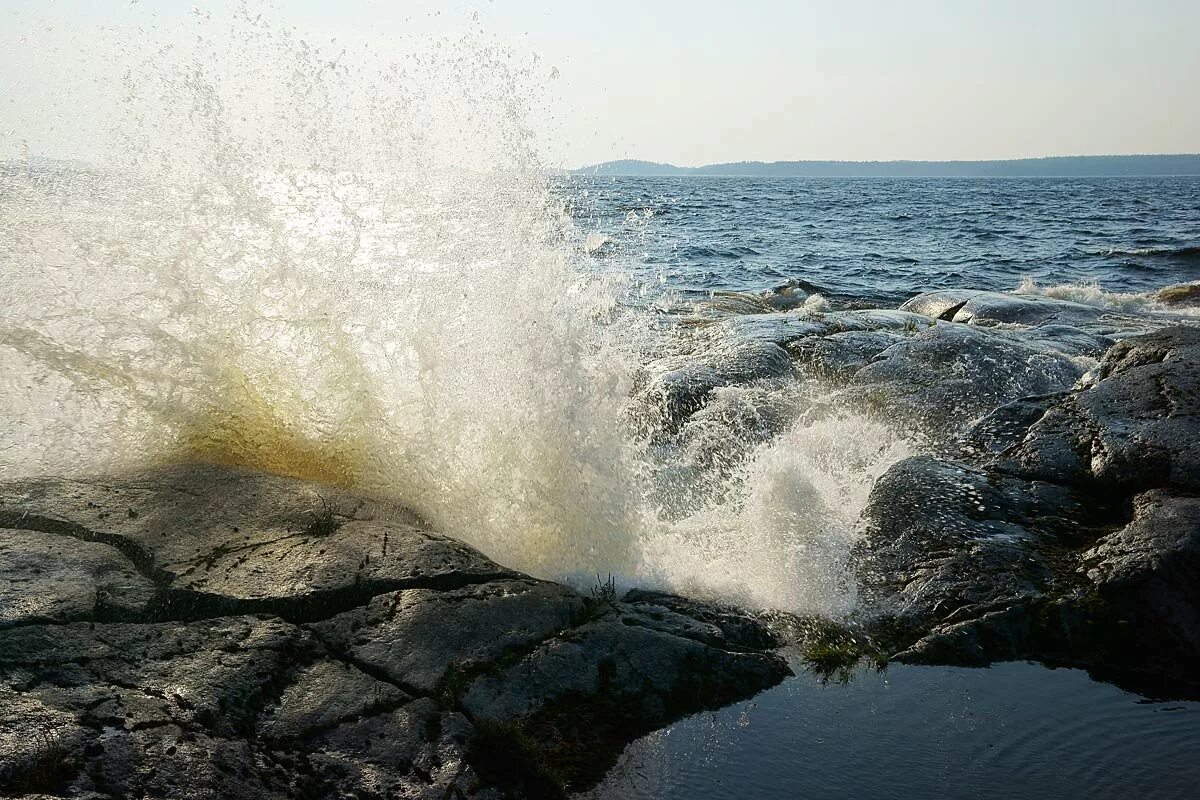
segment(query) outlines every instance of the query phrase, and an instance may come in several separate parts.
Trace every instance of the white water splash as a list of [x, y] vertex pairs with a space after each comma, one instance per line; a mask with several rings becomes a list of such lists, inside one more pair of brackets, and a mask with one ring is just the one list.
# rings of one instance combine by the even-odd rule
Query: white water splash
[[1155, 296], [1159, 293], [1136, 293], [1114, 292], [1104, 290], [1096, 283], [1078, 283], [1043, 286], [1038, 284], [1032, 278], [1024, 278], [1014, 291], [1018, 294], [1035, 295], [1080, 303], [1113, 310], [1137, 313], [1166, 313], [1184, 315], [1193, 315], [1200, 314], [1200, 309], [1163, 303]]
[[129, 44], [119, 58], [127, 70], [124, 103], [114, 116], [108, 163], [96, 171], [11, 165], [0, 215], [4, 291], [14, 302], [0, 332], [8, 380], [3, 388], [10, 421], [3, 438], [2, 474], [105, 470], [143, 461], [192, 457], [237, 463], [365, 488], [402, 499], [441, 530], [473, 543], [512, 565], [542, 573], [571, 568], [620, 569], [630, 564], [628, 531], [638, 527], [626, 446], [615, 425], [628, 374], [596, 319], [612, 305], [601, 275], [580, 273], [567, 246], [565, 221], [548, 190], [525, 115], [537, 109], [537, 72], [481, 32], [413, 47], [415, 54], [379, 68], [315, 48], [288, 29], [242, 11], [217, 26], [203, 18], [191, 48]]
[[912, 445], [881, 423], [851, 413], [838, 413], [815, 420], [801, 419], [779, 436], [760, 447], [733, 478], [737, 493], [678, 521], [649, 529], [642, 543], [644, 573], [685, 594], [732, 599], [745, 606], [837, 615], [850, 611], [856, 602], [855, 586], [846, 568], [856, 523], [876, 478], [895, 462], [912, 454]]
[[194, 457], [322, 480], [383, 494], [411, 506], [437, 529], [470, 542], [504, 564], [549, 577], [613, 572], [640, 581], [771, 608], [838, 611], [854, 599], [842, 568], [854, 522], [875, 476], [905, 450], [882, 426], [844, 417], [798, 425], [733, 474], [724, 500], [677, 521], [663, 519], [644, 479], [646, 452], [622, 422], [640, 339], [652, 328], [631, 311], [615, 317], [621, 277], [587, 258], [549, 185], [534, 143], [542, 73], [481, 32], [411, 45], [397, 62], [312, 45], [290, 29], [242, 10], [225, 19], [196, 18], [185, 33], [131, 35], [105, 56], [124, 78], [121, 101], [111, 110], [104, 162], [95, 168], [21, 160], [1, 167], [0, 288], [10, 304], [0, 324], [0, 402], [9, 410], [0, 437], [0, 476], [98, 471]]

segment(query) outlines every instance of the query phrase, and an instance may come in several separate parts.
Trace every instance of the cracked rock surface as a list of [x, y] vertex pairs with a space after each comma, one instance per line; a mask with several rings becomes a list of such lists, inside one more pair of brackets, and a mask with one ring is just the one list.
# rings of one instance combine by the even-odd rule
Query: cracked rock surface
[[600, 600], [505, 569], [459, 541], [430, 532], [409, 511], [332, 487], [227, 467], [193, 464], [92, 479], [39, 478], [0, 482], [0, 796], [96, 798], [486, 798], [558, 796], [599, 779], [627, 741], [683, 715], [748, 696], [780, 681], [788, 672], [772, 633], [750, 615], [651, 592]]

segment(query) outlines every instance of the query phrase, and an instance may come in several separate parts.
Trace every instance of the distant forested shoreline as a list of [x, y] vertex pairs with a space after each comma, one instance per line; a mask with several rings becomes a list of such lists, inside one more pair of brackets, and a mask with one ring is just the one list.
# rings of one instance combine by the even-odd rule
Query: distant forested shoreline
[[801, 177], [1079, 177], [1200, 175], [1200, 154], [1175, 155], [1075, 156], [998, 160], [962, 161], [783, 161], [771, 162], [749, 161], [714, 164], [696, 167], [681, 167], [670, 164], [636, 160], [617, 160], [575, 169], [573, 173], [614, 176], [692, 176]]

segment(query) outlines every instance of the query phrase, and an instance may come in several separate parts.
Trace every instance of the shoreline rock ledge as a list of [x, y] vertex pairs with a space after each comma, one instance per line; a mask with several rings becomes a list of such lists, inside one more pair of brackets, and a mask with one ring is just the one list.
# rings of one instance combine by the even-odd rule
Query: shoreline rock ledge
[[776, 684], [790, 673], [774, 634], [748, 614], [645, 591], [592, 597], [503, 568], [461, 542], [433, 533], [403, 508], [319, 484], [227, 467], [191, 463], [96, 479], [32, 478], [0, 482], [0, 796], [99, 798], [462, 798], [559, 797], [597, 782], [626, 743], [683, 715], [736, 701]]
[[1118, 341], [1105, 353], [1094, 372], [1071, 391], [1014, 401], [981, 418], [964, 437], [959, 458], [923, 455], [897, 462], [876, 482], [863, 517], [863, 533], [854, 554], [867, 626], [885, 655], [903, 662], [976, 665], [1019, 658], [1086, 667], [1094, 676], [1155, 697], [1200, 697], [1200, 328], [1172, 327]]

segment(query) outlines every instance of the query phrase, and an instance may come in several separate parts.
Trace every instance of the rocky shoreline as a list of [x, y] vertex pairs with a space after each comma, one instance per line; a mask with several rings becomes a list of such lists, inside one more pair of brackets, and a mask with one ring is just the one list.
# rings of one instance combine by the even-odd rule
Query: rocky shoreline
[[[897, 310], [828, 310], [804, 289], [787, 285], [758, 299], [758, 313], [745, 314], [747, 301], [714, 303], [698, 324], [700, 345], [688, 356], [665, 359], [643, 389], [645, 404], [666, 409], [659, 436], [686, 444], [688, 428], [721, 386], [780, 381], [786, 362], [797, 380], [819, 382], [836, 403], [904, 425], [920, 438], [922, 453], [892, 465], [871, 491], [849, 562], [860, 589], [856, 612], [810, 642], [827, 665], [850, 664], [862, 659], [976, 666], [1014, 658], [1085, 667], [1096, 676], [1139, 692], [1161, 696], [1200, 697], [1200, 468], [1200, 319], [1171, 310], [1119, 310], [1041, 296], [961, 290], [931, 292], [912, 298]], [[790, 421], [758, 414], [756, 435], [765, 441]], [[1174, 288], [1170, 296], [1192, 296], [1188, 286]]]
[[[898, 310], [828, 310], [792, 286], [761, 297], [726, 299], [697, 323], [687, 350], [666, 354], [648, 367], [634, 398], [647, 437], [682, 448], [723, 387], [818, 381], [838, 402], [904, 425], [923, 436], [923, 453], [892, 465], [874, 486], [849, 563], [860, 589], [858, 609], [844, 620], [802, 620], [758, 615], [641, 589], [620, 595], [602, 580], [590, 594], [505, 569], [461, 542], [439, 535], [403, 507], [326, 485], [211, 464], [182, 464], [105, 477], [20, 479], [0, 482], [0, 796], [92, 798], [558, 797], [595, 784], [627, 742], [687, 714], [750, 697], [790, 674], [779, 648], [797, 642], [814, 668], [834, 670], [861, 660], [978, 665], [1015, 658], [1084, 666], [1097, 676], [1146, 693], [1200, 697], [1200, 329], [1193, 318], [1113, 311], [1067, 301], [984, 292], [935, 292], [915, 297]], [[767, 440], [792, 419], [765, 406], [750, 409], [738, 433], [746, 443]]]
[[856, 550], [857, 568], [865, 593], [865, 623], [896, 659], [916, 663], [978, 664], [1023, 658], [1086, 666], [1099, 676], [1143, 692], [1200, 696], [1200, 433], [1200, 329], [1168, 328], [1115, 343], [1081, 387], [1062, 394], [1017, 400], [992, 412], [966, 431], [961, 458], [919, 457], [898, 463], [877, 483], [864, 518], [865, 535]]
[[686, 714], [751, 695], [788, 675], [776, 636], [750, 615], [644, 591], [620, 599], [602, 587], [592, 597], [503, 568], [462, 543], [430, 532], [406, 510], [319, 484], [195, 463], [100, 479], [30, 479], [0, 484], [0, 696], [0, 794], [81, 797], [333, 798], [338, 797], [555, 797], [599, 779], [627, 741]]

